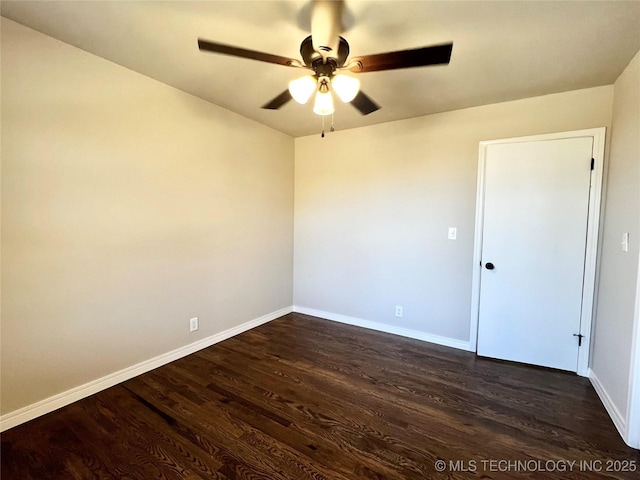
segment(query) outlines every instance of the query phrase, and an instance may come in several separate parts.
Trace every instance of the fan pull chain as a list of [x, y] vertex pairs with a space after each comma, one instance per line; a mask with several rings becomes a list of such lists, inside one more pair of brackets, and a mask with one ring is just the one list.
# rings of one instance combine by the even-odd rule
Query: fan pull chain
[[[325, 117], [323, 114], [322, 119], [322, 127], [321, 138], [324, 138], [325, 136]], [[332, 112], [331, 117], [330, 133], [335, 131], [334, 124], [334, 115]]]

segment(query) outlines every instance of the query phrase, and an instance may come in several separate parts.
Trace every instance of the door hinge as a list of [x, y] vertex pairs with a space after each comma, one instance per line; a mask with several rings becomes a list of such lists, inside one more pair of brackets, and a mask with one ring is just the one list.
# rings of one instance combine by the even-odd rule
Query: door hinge
[[580, 347], [582, 343], [582, 338], [583, 340], [584, 335], [580, 334], [573, 334], [573, 336], [577, 336], [578, 338], [578, 346]]
[[591, 160], [590, 169], [593, 170], [594, 170], [595, 163], [595, 159], [593, 157]]

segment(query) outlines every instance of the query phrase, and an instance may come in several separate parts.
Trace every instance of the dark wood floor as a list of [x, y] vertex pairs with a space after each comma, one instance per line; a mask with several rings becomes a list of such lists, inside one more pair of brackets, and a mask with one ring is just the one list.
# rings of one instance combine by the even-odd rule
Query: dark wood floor
[[570, 374], [478, 358], [474, 354], [295, 314], [291, 314], [3, 433], [1, 455], [2, 479], [215, 479], [316, 480], [482, 478], [531, 479], [639, 478], [640, 453], [624, 445], [587, 379]]

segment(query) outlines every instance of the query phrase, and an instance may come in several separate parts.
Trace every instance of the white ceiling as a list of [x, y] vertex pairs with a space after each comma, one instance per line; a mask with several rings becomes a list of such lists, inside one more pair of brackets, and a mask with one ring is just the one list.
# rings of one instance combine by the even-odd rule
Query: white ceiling
[[[359, 74], [363, 91], [383, 107], [378, 111], [363, 117], [350, 105], [336, 105], [335, 124], [338, 130], [457, 109], [613, 83], [640, 47], [640, 1], [398, 1], [367, 1], [347, 0], [344, 37], [348, 40], [353, 56], [405, 49], [454, 41], [451, 65]], [[258, 108], [285, 89], [289, 81], [302, 75], [300, 70], [198, 51], [197, 37], [299, 59], [299, 44], [309, 33], [309, 4], [303, 1], [2, 1], [0, 9], [5, 17], [296, 137], [320, 132], [321, 118], [312, 113], [312, 106], [290, 102], [277, 112]]]

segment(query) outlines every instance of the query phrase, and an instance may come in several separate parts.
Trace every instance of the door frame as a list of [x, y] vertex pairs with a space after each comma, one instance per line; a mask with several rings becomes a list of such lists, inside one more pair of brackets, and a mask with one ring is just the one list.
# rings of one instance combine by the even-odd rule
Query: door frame
[[482, 241], [483, 237], [485, 178], [487, 149], [489, 145], [513, 143], [532, 142], [585, 137], [593, 138], [593, 150], [594, 166], [590, 182], [589, 208], [585, 258], [585, 267], [580, 321], [581, 329], [579, 333], [584, 336], [583, 348], [578, 349], [577, 375], [588, 377], [590, 353], [592, 341], [591, 336], [595, 295], [598, 238], [602, 192], [606, 127], [547, 134], [483, 141], [479, 142], [479, 160], [478, 169], [472, 283], [471, 313], [470, 324], [470, 347], [477, 352], [478, 327], [479, 318]]

